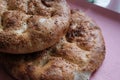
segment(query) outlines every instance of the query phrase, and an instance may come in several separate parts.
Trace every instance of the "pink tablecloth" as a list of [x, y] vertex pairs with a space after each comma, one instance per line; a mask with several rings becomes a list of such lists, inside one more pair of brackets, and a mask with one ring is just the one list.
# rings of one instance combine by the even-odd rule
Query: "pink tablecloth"
[[[101, 28], [105, 39], [106, 45], [106, 57], [104, 61], [102, 66], [100, 68], [91, 78], [91, 80], [120, 80], [120, 69], [119, 71], [120, 67], [120, 14], [115, 13], [105, 9], [101, 8], [97, 6], [91, 5], [93, 4], [89, 4], [85, 2], [83, 1], [85, 0], [68, 0], [68, 1], [71, 5], [72, 8], [78, 8], [84, 10], [86, 13], [87, 14], [92, 17]], [[7, 75], [6, 74], [2, 69], [1, 67], [0, 70], [0, 80], [14, 80], [12, 79]]]

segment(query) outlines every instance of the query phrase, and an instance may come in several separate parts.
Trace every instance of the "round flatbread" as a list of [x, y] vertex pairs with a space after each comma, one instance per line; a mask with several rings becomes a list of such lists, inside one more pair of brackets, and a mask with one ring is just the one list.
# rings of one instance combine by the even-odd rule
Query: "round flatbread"
[[23, 54], [30, 53], [43, 50], [53, 45], [61, 39], [68, 29], [70, 21], [70, 10], [66, 0], [0, 0], [0, 51], [2, 52], [14, 54]]
[[105, 57], [105, 46], [102, 34], [100, 28], [96, 25], [97, 24], [90, 19], [91, 18], [86, 17], [83, 12], [72, 10], [71, 13], [72, 15], [70, 27], [67, 33], [57, 44], [50, 48], [46, 50], [39, 52], [34, 53], [32, 54], [20, 55], [0, 54], [0, 60], [2, 64], [10, 75], [12, 75], [15, 79], [20, 80], [88, 80], [88, 79], [93, 72], [99, 68], [103, 61]]

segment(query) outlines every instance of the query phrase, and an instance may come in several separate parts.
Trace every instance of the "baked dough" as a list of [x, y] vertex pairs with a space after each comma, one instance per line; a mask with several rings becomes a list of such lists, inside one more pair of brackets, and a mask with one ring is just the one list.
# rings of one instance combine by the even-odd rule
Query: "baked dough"
[[57, 44], [46, 50], [39, 52], [31, 54], [21, 55], [1, 54], [0, 55], [0, 61], [7, 71], [8, 72], [15, 78], [18, 80], [88, 80], [89, 76], [96, 70], [99, 68], [103, 61], [105, 57], [105, 46], [102, 34], [100, 29], [96, 24], [96, 23], [89, 18], [82, 12], [74, 10], [71, 11], [72, 16], [71, 23], [70, 27], [67, 33]]
[[53, 45], [61, 39], [63, 35], [65, 35], [67, 29], [68, 29], [70, 21], [70, 10], [68, 5], [66, 2], [66, 0], [0, 0], [0, 51], [2, 52], [14, 54], [23, 54], [30, 53], [43, 50]]

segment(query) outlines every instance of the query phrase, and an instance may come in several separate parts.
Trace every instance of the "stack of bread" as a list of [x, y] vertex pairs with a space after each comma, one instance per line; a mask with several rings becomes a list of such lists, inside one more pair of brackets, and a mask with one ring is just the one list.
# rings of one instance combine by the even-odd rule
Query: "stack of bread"
[[0, 63], [4, 68], [14, 79], [19, 80], [88, 80], [93, 72], [97, 70], [101, 65], [105, 57], [105, 46], [103, 37], [100, 29], [96, 23], [91, 19], [85, 15], [83, 11], [71, 9], [73, 10], [71, 10], [66, 0], [0, 0]]

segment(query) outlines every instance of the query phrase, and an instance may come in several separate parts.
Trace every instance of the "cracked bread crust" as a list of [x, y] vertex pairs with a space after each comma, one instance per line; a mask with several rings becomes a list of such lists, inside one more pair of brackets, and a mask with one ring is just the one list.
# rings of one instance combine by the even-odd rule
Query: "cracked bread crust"
[[67, 29], [68, 29], [70, 21], [70, 10], [66, 0], [0, 0], [0, 51], [5, 53], [18, 54], [23, 54], [30, 53], [43, 50], [53, 45], [57, 42], [58, 42], [60, 38], [62, 38], [63, 35], [65, 35]]
[[100, 67], [105, 57], [105, 46], [102, 34], [100, 28], [89, 18], [82, 12], [74, 10], [72, 10], [71, 15], [72, 13], [72, 18], [70, 27], [67, 33], [57, 44], [46, 50], [39, 52], [31, 54], [21, 55], [2, 54], [0, 54], [0, 62], [11, 75], [18, 80], [74, 80], [77, 72], [78, 73], [87, 72], [92, 73]]

